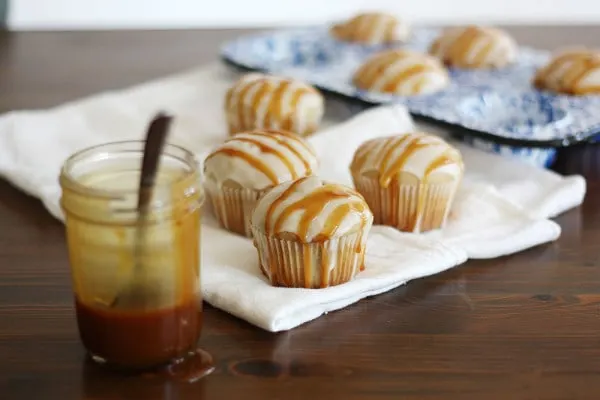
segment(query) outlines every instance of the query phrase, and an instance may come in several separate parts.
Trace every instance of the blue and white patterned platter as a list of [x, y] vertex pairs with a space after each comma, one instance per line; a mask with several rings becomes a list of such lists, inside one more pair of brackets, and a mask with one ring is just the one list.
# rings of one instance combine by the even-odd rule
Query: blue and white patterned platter
[[[476, 135], [465, 139], [471, 144], [489, 151], [536, 158], [530, 162], [540, 165], [549, 165], [553, 159], [557, 148], [588, 140], [600, 132], [600, 96], [568, 96], [539, 91], [532, 87], [531, 80], [536, 70], [549, 59], [550, 53], [524, 47], [520, 48], [517, 62], [512, 66], [496, 70], [449, 70], [453, 82], [445, 90], [429, 95], [404, 97], [358, 90], [352, 83], [352, 74], [368, 57], [384, 48], [383, 46], [367, 46], [340, 42], [330, 36], [326, 26], [265, 32], [241, 37], [224, 45], [221, 54], [226, 60], [243, 67], [301, 79], [324, 90], [373, 104], [396, 102], [406, 105], [411, 113], [444, 123], [466, 128]], [[430, 44], [439, 33], [438, 29], [416, 28], [409, 42], [393, 46], [426, 52]]]

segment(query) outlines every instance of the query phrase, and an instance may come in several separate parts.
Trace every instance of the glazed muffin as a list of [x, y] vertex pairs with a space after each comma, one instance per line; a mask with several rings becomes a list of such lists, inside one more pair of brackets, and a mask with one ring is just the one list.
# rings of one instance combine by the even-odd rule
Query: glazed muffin
[[257, 201], [265, 191], [281, 183], [311, 175], [319, 167], [315, 151], [301, 136], [285, 131], [255, 130], [239, 134], [227, 140], [208, 155], [204, 162], [204, 177], [206, 193], [221, 226], [230, 231], [250, 237], [250, 220], [252, 211]]
[[349, 281], [364, 268], [364, 260], [367, 237], [373, 222], [373, 216], [362, 196], [353, 189], [339, 184], [322, 182], [316, 175], [281, 184], [270, 190], [259, 201], [252, 216], [252, 227], [254, 242], [258, 252], [261, 269], [274, 286], [310, 288], [322, 288], [338, 285]]
[[583, 48], [576, 48], [563, 51], [555, 55], [548, 64], [537, 71], [534, 77], [533, 84], [539, 89], [574, 95], [600, 94], [600, 51]]
[[408, 24], [400, 20], [392, 14], [370, 12], [372, 13], [361, 13], [342, 23], [333, 25], [330, 30], [330, 34], [337, 39], [343, 41], [370, 45], [387, 44], [404, 41], [408, 38], [410, 30]]
[[448, 66], [467, 69], [476, 69], [499, 68], [509, 65], [515, 61], [517, 53], [517, 44], [509, 34], [502, 30], [496, 28], [471, 25], [464, 27], [457, 27], [445, 30], [431, 45], [429, 51], [433, 56], [437, 57]]
[[297, 80], [255, 73], [251, 73], [242, 77], [227, 91], [225, 101], [225, 110], [230, 134], [256, 129], [273, 129], [289, 131], [304, 136], [308, 135], [317, 130], [324, 113], [324, 100], [322, 94], [313, 87]]
[[357, 189], [364, 197], [374, 215], [375, 223], [394, 227], [402, 231], [418, 233], [439, 229], [444, 226], [457, 189], [463, 176], [464, 166], [459, 151], [437, 136], [420, 133], [406, 133], [401, 135], [372, 139], [362, 144], [356, 151], [350, 167], [353, 180]]
[[366, 61], [355, 73], [353, 77], [353, 84], [360, 89], [377, 92], [390, 93], [398, 95], [407, 96], [433, 93], [443, 89], [450, 83], [449, 75], [445, 67], [436, 59], [428, 55], [406, 50], [388, 50], [375, 55]]

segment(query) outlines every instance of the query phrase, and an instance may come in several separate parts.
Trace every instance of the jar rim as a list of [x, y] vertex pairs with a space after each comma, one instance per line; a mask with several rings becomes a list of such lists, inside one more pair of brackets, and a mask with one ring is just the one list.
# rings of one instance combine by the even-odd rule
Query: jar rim
[[[121, 197], [127, 195], [136, 194], [140, 189], [136, 186], [130, 189], [103, 189], [89, 186], [81, 183], [70, 171], [70, 167], [76, 162], [95, 152], [104, 148], [109, 152], [111, 147], [121, 145], [140, 145], [139, 153], [143, 153], [145, 140], [124, 140], [107, 142], [87, 147], [79, 150], [68, 157], [63, 163], [60, 174], [61, 180], [65, 179], [68, 183], [69, 189], [81, 194], [109, 198]], [[177, 144], [166, 142], [164, 145], [162, 156], [167, 155], [178, 160], [191, 167], [190, 170], [178, 177], [172, 181], [161, 184], [155, 184], [155, 189], [171, 187], [182, 182], [190, 176], [198, 171], [198, 164], [196, 156], [189, 150]], [[168, 153], [168, 148], [182, 153], [184, 156]], [[125, 151], [132, 152], [138, 152], [130, 149]]]

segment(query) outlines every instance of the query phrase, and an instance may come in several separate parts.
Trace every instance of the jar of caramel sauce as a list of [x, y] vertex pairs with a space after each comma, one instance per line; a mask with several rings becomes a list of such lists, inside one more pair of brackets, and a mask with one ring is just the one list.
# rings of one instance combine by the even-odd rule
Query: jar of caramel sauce
[[137, 207], [138, 186], [144, 142], [131, 141], [111, 143], [82, 150], [66, 160], [61, 171], [60, 182], [62, 190], [61, 205], [64, 214], [78, 327], [81, 341], [94, 360], [113, 366], [128, 369], [146, 369], [168, 364], [181, 359], [195, 350], [202, 329], [202, 301], [200, 287], [200, 225], [203, 194], [200, 184], [198, 165], [192, 153], [175, 145], [166, 145], [161, 158], [149, 210], [142, 227], [139, 223]]

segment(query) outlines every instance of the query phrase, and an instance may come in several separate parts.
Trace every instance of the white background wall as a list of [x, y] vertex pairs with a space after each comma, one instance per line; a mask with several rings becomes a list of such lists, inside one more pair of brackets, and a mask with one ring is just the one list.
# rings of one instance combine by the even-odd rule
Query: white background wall
[[468, 22], [514, 24], [522, 23], [537, 24], [576, 24], [580, 23], [600, 24], [600, 0], [10, 0], [9, 27], [16, 30], [23, 29], [109, 29], [223, 27], [270, 26], [314, 24], [346, 16], [362, 9], [376, 9], [392, 11], [416, 23], [425, 24], [457, 24]]

